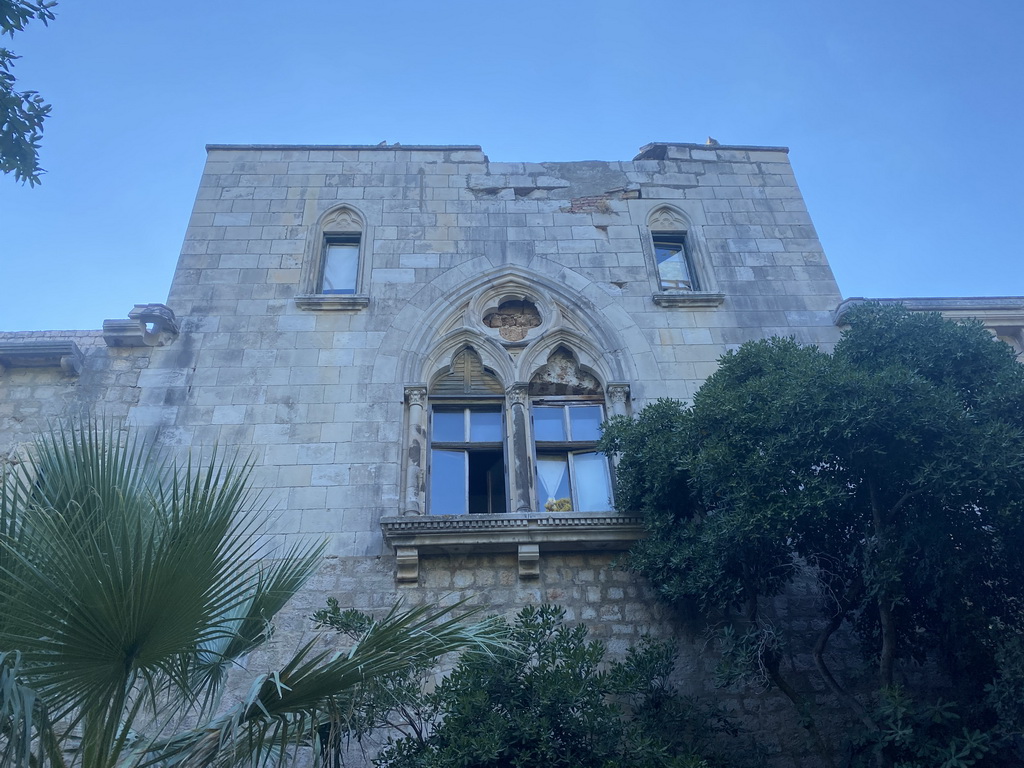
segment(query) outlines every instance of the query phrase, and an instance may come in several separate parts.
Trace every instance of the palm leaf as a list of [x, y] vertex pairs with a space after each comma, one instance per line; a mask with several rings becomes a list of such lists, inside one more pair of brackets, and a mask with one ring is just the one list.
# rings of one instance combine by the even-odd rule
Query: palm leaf
[[403, 610], [395, 606], [384, 619], [372, 625], [360, 641], [345, 655], [316, 650], [318, 639], [306, 644], [278, 671], [256, 679], [246, 696], [234, 708], [203, 726], [152, 746], [152, 763], [175, 758], [183, 766], [258, 765], [287, 756], [295, 748], [314, 745], [321, 726], [342, 724], [351, 718], [362, 688], [371, 682], [454, 651], [466, 649], [486, 653], [502, 652], [505, 646], [505, 626], [494, 618], [468, 625], [462, 619], [444, 618], [450, 611], [424, 606]]
[[[145, 445], [122, 437], [104, 424], [80, 428], [58, 427], [40, 440], [25, 470], [0, 477], [0, 648], [20, 651], [20, 673], [47, 703], [54, 718], [82, 728], [82, 761], [91, 766], [112, 765], [128, 745], [127, 734], [141, 712], [152, 718], [159, 700], [189, 708], [211, 690], [210, 658], [223, 664], [266, 639], [266, 624], [312, 573], [322, 551], [318, 546], [294, 547], [269, 567], [262, 558], [276, 554], [258, 533], [258, 503], [249, 494], [247, 481], [251, 466], [213, 457], [202, 465], [174, 465]], [[0, 728], [15, 721], [6, 710]], [[220, 648], [217, 654], [199, 653], [203, 648]]]
[[[175, 464], [145, 445], [102, 425], [57, 427], [41, 439], [23, 470], [0, 475], [0, 752], [5, 768], [63, 766], [63, 754], [89, 768], [155, 764], [228, 765], [283, 760], [315, 742], [319, 727], [349, 723], [367, 684], [452, 651], [469, 648], [490, 652], [501, 645], [501, 626], [489, 620], [468, 626], [433, 608], [393, 609], [342, 656], [322, 649], [318, 639], [304, 646], [277, 672], [258, 678], [240, 704], [198, 727], [167, 737], [183, 715], [201, 721], [217, 708], [227, 669], [269, 637], [271, 619], [311, 576], [322, 554], [322, 546], [297, 546], [280, 553], [259, 531], [260, 503], [247, 489], [251, 463], [225, 460], [216, 453], [205, 461]], [[141, 723], [150, 731], [146, 739], [135, 733]]]

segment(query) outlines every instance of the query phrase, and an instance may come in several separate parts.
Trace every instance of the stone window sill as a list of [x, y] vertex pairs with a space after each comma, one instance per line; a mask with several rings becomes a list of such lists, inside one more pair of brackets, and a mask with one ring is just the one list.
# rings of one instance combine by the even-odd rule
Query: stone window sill
[[451, 554], [509, 552], [517, 552], [520, 579], [539, 576], [539, 556], [541, 551], [623, 551], [644, 535], [641, 518], [613, 513], [571, 513], [555, 514], [544, 512], [495, 515], [431, 515], [389, 516], [381, 518], [381, 525], [386, 542], [394, 548], [397, 559], [397, 581], [402, 582], [418, 581], [419, 559], [420, 554]]
[[722, 304], [725, 297], [724, 293], [701, 292], [691, 292], [687, 293], [659, 293], [652, 296], [653, 301], [657, 306], [674, 308], [685, 307], [715, 307]]
[[337, 294], [307, 294], [295, 296], [295, 303], [300, 309], [318, 311], [338, 311], [357, 312], [369, 306], [369, 297], [365, 295]]

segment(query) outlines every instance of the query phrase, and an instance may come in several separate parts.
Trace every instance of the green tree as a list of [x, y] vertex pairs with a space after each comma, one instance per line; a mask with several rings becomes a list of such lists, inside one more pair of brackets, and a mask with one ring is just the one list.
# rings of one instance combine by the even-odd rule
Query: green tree
[[[51, 108], [36, 91], [16, 91], [16, 79], [12, 71], [13, 63], [18, 57], [6, 48], [0, 47], [0, 172], [13, 173], [16, 180], [29, 183], [32, 187], [40, 181], [39, 176], [43, 171], [39, 164], [39, 144], [42, 138], [43, 124]], [[13, 38], [15, 32], [23, 31], [29, 22], [36, 20], [46, 24], [55, 18], [52, 10], [57, 3], [49, 0], [0, 0], [0, 36], [5, 34]]]
[[57, 430], [39, 440], [28, 462], [0, 476], [0, 764], [14, 768], [77, 765], [96, 768], [164, 763], [200, 766], [255, 764], [286, 760], [300, 747], [313, 745], [322, 723], [345, 723], [363, 684], [461, 647], [492, 647], [498, 637], [492, 622], [467, 627], [430, 609], [396, 610], [367, 628], [348, 654], [337, 657], [312, 640], [279, 669], [254, 679], [242, 701], [224, 710], [221, 699], [229, 667], [269, 638], [272, 618], [313, 573], [322, 553], [322, 546], [275, 549], [259, 528], [259, 506], [246, 485], [250, 467], [214, 458], [207, 464], [175, 464], [148, 446], [101, 427]]
[[[752, 676], [785, 692], [814, 728], [811, 704], [783, 671], [780, 631], [807, 646], [822, 685], [862, 724], [876, 761], [901, 760], [894, 741], [887, 741], [900, 664], [930, 662], [943, 671], [950, 693], [970, 717], [948, 731], [947, 747], [970, 742], [962, 727], [993, 727], [984, 687], [999, 675], [1000, 649], [1024, 629], [1024, 370], [1008, 346], [994, 341], [980, 324], [949, 322], [934, 314], [912, 314], [900, 308], [865, 305], [848, 314], [849, 327], [832, 354], [782, 338], [750, 343], [723, 358], [719, 369], [696, 394], [692, 407], [666, 400], [646, 408], [635, 422], [619, 419], [606, 430], [604, 450], [620, 454], [617, 476], [620, 506], [645, 513], [650, 536], [631, 553], [630, 566], [650, 578], [663, 600], [727, 619], [729, 629], [721, 635], [721, 683]], [[820, 621], [781, 626], [764, 612], [765, 603], [797, 580], [813, 579], [819, 587]], [[860, 696], [830, 663], [830, 643], [843, 627], [853, 631], [874, 671], [874, 696]], [[991, 751], [984, 743], [969, 753]]]
[[676, 694], [668, 682], [675, 654], [669, 645], [646, 642], [632, 649], [622, 662], [607, 662], [604, 644], [588, 640], [586, 626], [565, 626], [563, 609], [548, 605], [522, 608], [510, 628], [510, 650], [493, 659], [464, 655], [453, 671], [433, 692], [420, 697], [414, 709], [426, 723], [389, 745], [377, 763], [386, 768], [609, 768], [626, 765], [642, 768], [706, 768], [709, 764], [700, 755], [707, 753], [710, 734], [733, 729], [722, 714]]

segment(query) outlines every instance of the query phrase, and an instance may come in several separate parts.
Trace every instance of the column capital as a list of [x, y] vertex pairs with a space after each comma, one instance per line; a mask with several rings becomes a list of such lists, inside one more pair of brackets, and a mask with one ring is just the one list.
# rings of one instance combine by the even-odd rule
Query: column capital
[[610, 383], [607, 387], [607, 393], [608, 401], [614, 405], [625, 405], [629, 398], [630, 392], [629, 384], [623, 383]]
[[420, 386], [407, 386], [405, 389], [405, 398], [409, 405], [417, 405], [421, 406], [425, 405], [427, 393], [426, 387]]
[[510, 404], [523, 406], [527, 405], [529, 388], [527, 383], [517, 382], [507, 388], [506, 393]]

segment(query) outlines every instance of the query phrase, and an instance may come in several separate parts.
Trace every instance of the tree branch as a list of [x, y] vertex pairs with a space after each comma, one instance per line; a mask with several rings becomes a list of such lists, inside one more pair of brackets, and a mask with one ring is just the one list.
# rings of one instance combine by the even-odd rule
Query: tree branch
[[828, 687], [861, 721], [870, 731], [878, 731], [878, 726], [870, 716], [866, 708], [836, 680], [824, 659], [824, 654], [828, 641], [834, 633], [841, 625], [844, 619], [842, 611], [836, 613], [818, 635], [813, 651], [815, 665]]
[[[876, 599], [882, 638], [882, 644], [879, 659], [879, 682], [881, 687], [888, 687], [892, 685], [893, 679], [893, 667], [897, 643], [896, 630], [888, 597], [884, 590], [880, 590]], [[886, 541], [886, 532], [883, 524], [877, 489], [873, 478], [868, 477], [867, 481], [873, 521], [874, 531], [876, 541], [875, 546], [876, 554], [880, 554]], [[906, 494], [898, 504], [907, 498]]]

